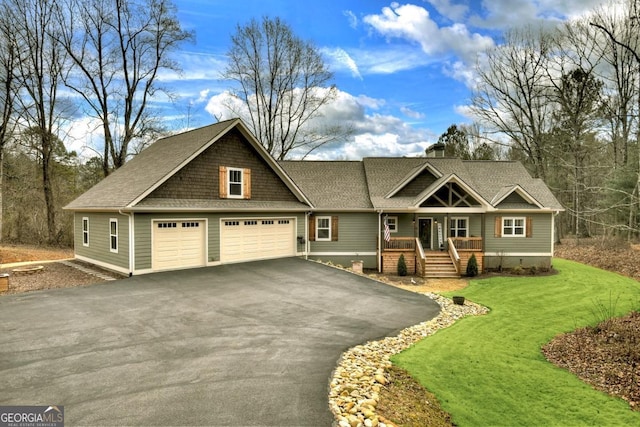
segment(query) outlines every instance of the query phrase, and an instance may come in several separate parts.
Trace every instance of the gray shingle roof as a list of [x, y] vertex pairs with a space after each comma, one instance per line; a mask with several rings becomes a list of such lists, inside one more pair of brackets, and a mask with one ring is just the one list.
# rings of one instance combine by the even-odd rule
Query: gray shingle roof
[[518, 185], [544, 207], [552, 209], [563, 209], [544, 183], [531, 177], [526, 170], [519, 162], [489, 161], [464, 161], [453, 158], [364, 158], [362, 162], [352, 161], [284, 161], [279, 163], [318, 209], [391, 209], [406, 210], [415, 209], [418, 200], [414, 197], [385, 197], [393, 190], [413, 176], [428, 163], [443, 176], [431, 185], [436, 188], [454, 176], [470, 187], [484, 200], [480, 200], [488, 205], [497, 194], [511, 190]]
[[211, 141], [231, 128], [236, 124], [238, 120], [228, 120], [176, 135], [163, 138], [155, 142], [110, 175], [66, 206], [65, 209], [114, 209], [127, 207], [146, 192], [152, 188]]
[[[300, 200], [307, 198], [316, 209], [327, 210], [413, 210], [420, 204], [420, 197], [387, 197], [393, 191], [398, 190], [411, 181], [428, 164], [441, 176], [422, 193], [426, 194], [442, 185], [454, 176], [476, 192], [483, 199], [479, 201], [488, 205], [507, 196], [517, 185], [543, 207], [555, 210], [563, 209], [546, 185], [540, 179], [533, 179], [520, 162], [466, 161], [453, 158], [365, 158], [361, 161], [284, 161], [276, 163], [265, 153], [272, 165], [300, 196]], [[253, 203], [240, 203], [236, 201], [144, 199], [151, 191], [221, 136], [236, 126], [248, 133], [238, 118], [218, 123], [158, 140], [108, 177], [69, 204], [66, 209], [76, 210], [137, 208], [208, 209], [222, 210], [245, 209], [269, 210], [309, 208], [305, 203], [292, 203], [285, 206], [281, 202]], [[252, 144], [260, 145], [254, 138], [250, 138]]]
[[373, 207], [369, 198], [366, 178], [362, 161], [282, 161], [278, 163], [298, 186], [301, 190], [308, 197], [315, 208], [333, 210], [369, 209]]

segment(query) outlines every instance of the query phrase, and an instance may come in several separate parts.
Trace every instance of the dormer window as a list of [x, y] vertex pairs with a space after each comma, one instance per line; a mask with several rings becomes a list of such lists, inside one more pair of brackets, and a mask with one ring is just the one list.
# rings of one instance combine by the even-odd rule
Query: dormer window
[[222, 199], [226, 199], [230, 198], [235, 199], [251, 199], [251, 169], [221, 166], [219, 168], [219, 197]]
[[228, 168], [228, 191], [227, 193], [229, 198], [243, 198], [243, 170], [234, 168]]

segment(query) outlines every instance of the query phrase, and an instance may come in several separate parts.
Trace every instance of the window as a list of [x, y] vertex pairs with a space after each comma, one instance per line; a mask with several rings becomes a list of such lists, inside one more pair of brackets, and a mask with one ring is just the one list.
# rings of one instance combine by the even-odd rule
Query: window
[[316, 217], [316, 240], [321, 241], [331, 241], [331, 217]]
[[243, 198], [243, 170], [234, 168], [228, 168], [228, 191], [227, 193], [229, 198]]
[[526, 237], [526, 219], [523, 217], [506, 217], [502, 219], [502, 236], [507, 237]]
[[109, 223], [110, 245], [110, 251], [116, 253], [118, 252], [118, 220], [116, 219], [110, 219]]
[[237, 199], [251, 199], [251, 169], [236, 168], [224, 166], [219, 166], [219, 198], [222, 199], [232, 198]]
[[89, 220], [87, 217], [83, 217], [82, 222], [83, 247], [84, 246], [89, 246]]
[[464, 217], [451, 217], [449, 221], [449, 227], [450, 231], [449, 233], [449, 237], [468, 237], [468, 218]]
[[387, 219], [387, 224], [391, 233], [393, 233], [397, 232], [398, 228], [397, 229], [398, 223], [398, 217], [396, 216], [388, 216]]

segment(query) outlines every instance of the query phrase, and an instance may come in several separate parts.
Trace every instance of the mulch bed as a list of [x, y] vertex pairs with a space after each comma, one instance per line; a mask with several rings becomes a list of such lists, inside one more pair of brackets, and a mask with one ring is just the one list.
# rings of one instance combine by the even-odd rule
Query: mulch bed
[[633, 410], [640, 411], [640, 312], [635, 311], [626, 316], [606, 320], [595, 327], [585, 327], [566, 334], [560, 335], [543, 347], [543, 352], [546, 358], [556, 365], [570, 371], [586, 382], [598, 389], [612, 395], [617, 396], [627, 401]]

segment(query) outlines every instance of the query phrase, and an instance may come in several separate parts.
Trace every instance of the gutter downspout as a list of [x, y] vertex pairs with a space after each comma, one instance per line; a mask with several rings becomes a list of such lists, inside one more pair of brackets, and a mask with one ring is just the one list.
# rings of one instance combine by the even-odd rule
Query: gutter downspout
[[134, 226], [133, 213], [127, 213], [122, 211], [122, 209], [119, 209], [119, 214], [123, 215], [128, 217], [128, 222], [129, 254], [128, 253], [129, 259], [128, 263], [129, 269], [129, 277], [133, 276], [133, 270], [135, 246], [134, 239], [135, 235], [134, 230]]
[[306, 212], [305, 213], [305, 222], [304, 226], [305, 230], [305, 253], [304, 251], [305, 260], [308, 260], [308, 255], [310, 250], [309, 233], [309, 220], [310, 212], [308, 211]]
[[380, 233], [381, 227], [381, 216], [383, 212], [383, 210], [379, 210], [381, 211], [378, 211], [379, 216], [378, 217], [378, 230], [377, 234], [378, 240], [378, 253], [377, 257], [378, 273], [382, 273], [382, 248], [381, 231]]

